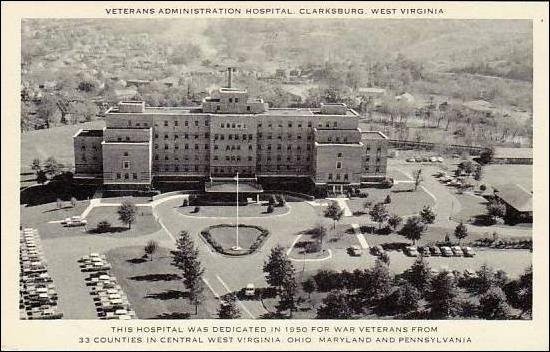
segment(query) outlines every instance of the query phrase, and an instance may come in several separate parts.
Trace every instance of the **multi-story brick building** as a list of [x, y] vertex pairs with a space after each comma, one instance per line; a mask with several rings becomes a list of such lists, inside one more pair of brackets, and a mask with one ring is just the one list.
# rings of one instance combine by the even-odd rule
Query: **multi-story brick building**
[[323, 104], [320, 109], [302, 108], [271, 109], [260, 99], [250, 98], [246, 90], [231, 88], [230, 81], [227, 88], [221, 88], [203, 100], [202, 106], [169, 108], [147, 107], [144, 102], [134, 101], [121, 102], [106, 112], [106, 127], [102, 130], [81, 130], [74, 137], [75, 159], [75, 179], [100, 181], [107, 187], [122, 189], [149, 189], [153, 181], [180, 182], [192, 180], [213, 180], [230, 178], [239, 173], [241, 178], [259, 180], [287, 177], [302, 177], [310, 179], [316, 186], [339, 192], [351, 187], [358, 187], [362, 182], [384, 179], [386, 171], [387, 139], [381, 132], [361, 132], [358, 127], [359, 115], [342, 104]]

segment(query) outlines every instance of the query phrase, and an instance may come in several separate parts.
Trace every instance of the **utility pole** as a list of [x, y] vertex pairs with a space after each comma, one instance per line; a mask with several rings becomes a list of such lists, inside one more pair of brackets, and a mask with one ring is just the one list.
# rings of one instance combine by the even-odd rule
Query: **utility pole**
[[231, 249], [236, 250], [240, 250], [241, 248], [239, 245], [239, 174], [237, 171], [236, 177], [233, 179], [236, 180], [236, 188], [237, 186], [236, 193], [236, 201], [237, 209], [236, 213], [237, 217], [236, 224], [237, 222], [236, 231], [236, 245]]

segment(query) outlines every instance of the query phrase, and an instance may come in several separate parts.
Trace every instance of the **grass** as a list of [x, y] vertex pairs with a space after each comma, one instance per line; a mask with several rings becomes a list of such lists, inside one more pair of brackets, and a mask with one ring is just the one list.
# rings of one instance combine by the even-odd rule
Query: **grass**
[[87, 215], [88, 225], [88, 229], [91, 234], [99, 222], [105, 220], [111, 224], [111, 231], [100, 234], [106, 236], [115, 235], [119, 234], [126, 237], [136, 237], [150, 234], [160, 230], [161, 227], [151, 213], [151, 207], [137, 207], [138, 210], [135, 223], [132, 224], [130, 229], [118, 219], [117, 206], [110, 206], [106, 207], [96, 207]]
[[373, 205], [380, 202], [384, 202], [385, 198], [389, 195], [391, 199], [391, 202], [385, 206], [389, 213], [393, 213], [402, 216], [418, 213], [425, 205], [434, 206], [434, 201], [426, 192], [421, 189], [414, 191], [409, 191], [415, 186], [411, 184], [398, 184], [390, 189], [380, 189], [374, 188], [364, 189], [363, 191], [369, 194], [367, 198], [353, 198], [348, 201], [349, 208], [353, 213], [359, 216], [367, 216], [362, 213], [365, 212], [369, 213], [363, 206], [366, 201], [370, 201]]
[[269, 234], [269, 232], [261, 227], [246, 225], [238, 225], [238, 241], [239, 251], [231, 248], [237, 245], [237, 225], [223, 224], [212, 226], [202, 231], [201, 232], [201, 236], [217, 251], [224, 254], [233, 255], [245, 255], [253, 252], [261, 246]]
[[144, 258], [143, 246], [137, 246], [117, 248], [106, 253], [107, 259], [112, 265], [111, 272], [118, 280], [137, 314], [140, 319], [175, 319], [196, 318], [210, 319], [214, 316], [219, 303], [206, 287], [203, 292], [205, 297], [198, 310], [198, 315], [195, 315], [195, 306], [189, 303], [187, 296], [187, 291], [183, 283], [180, 270], [171, 264], [172, 259], [169, 249], [160, 247], [154, 255], [152, 261]]
[[48, 129], [38, 130], [26, 132], [21, 134], [21, 171], [30, 171], [30, 166], [34, 158], [39, 158], [42, 162], [51, 156], [55, 157], [57, 161], [67, 166], [73, 166], [74, 164], [73, 136], [77, 133], [79, 129], [100, 129], [105, 126], [105, 122], [100, 120], [90, 122], [56, 127]]

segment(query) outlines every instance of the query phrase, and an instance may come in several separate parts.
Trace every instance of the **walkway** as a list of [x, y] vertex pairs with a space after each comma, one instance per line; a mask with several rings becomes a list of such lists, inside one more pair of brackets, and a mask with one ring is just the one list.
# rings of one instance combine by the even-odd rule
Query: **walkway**
[[363, 249], [369, 249], [369, 245], [361, 231], [359, 225], [354, 223], [355, 224], [351, 224], [352, 229], [353, 229], [360, 244]]
[[349, 207], [347, 202], [348, 198], [326, 198], [329, 200], [336, 202], [343, 211], [343, 216], [348, 217], [353, 216], [353, 214]]

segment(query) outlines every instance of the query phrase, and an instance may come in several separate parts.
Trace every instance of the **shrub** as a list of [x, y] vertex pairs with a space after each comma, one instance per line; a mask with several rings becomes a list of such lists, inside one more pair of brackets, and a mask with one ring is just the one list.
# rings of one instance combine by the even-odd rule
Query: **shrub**
[[276, 199], [274, 195], [271, 195], [269, 198], [269, 205], [274, 206], [275, 206], [277, 202], [276, 203]]
[[391, 202], [391, 198], [389, 194], [388, 194], [385, 199], [384, 203], [386, 204], [390, 204]]
[[308, 253], [315, 253], [320, 252], [322, 247], [320, 242], [316, 241], [311, 241], [313, 242], [308, 242], [305, 247], [305, 252]]
[[198, 213], [200, 211], [200, 207], [199, 206], [195, 206], [194, 211], [194, 213]]
[[96, 227], [96, 231], [99, 233], [109, 232], [111, 228], [111, 223], [105, 220], [103, 220], [99, 222]]
[[479, 186], [479, 188], [481, 191], [485, 191], [487, 188], [488, 187], [484, 184], [483, 184]]
[[188, 198], [185, 198], [182, 203], [182, 207], [185, 207], [189, 205], [189, 201]]
[[274, 206], [271, 204], [270, 203], [267, 207], [267, 213], [273, 213], [274, 211]]

